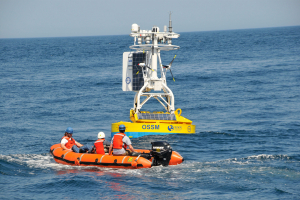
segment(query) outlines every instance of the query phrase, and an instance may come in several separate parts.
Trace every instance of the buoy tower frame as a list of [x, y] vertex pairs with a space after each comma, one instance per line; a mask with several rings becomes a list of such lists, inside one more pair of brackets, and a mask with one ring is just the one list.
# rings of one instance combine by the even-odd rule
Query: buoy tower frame
[[[180, 47], [172, 44], [172, 39], [180, 36], [179, 34], [171, 32], [157, 32], [159, 31], [158, 27], [153, 27], [152, 31], [151, 33], [139, 32], [133, 32], [129, 35], [134, 38], [134, 45], [130, 46], [130, 48], [139, 51], [143, 52], [148, 51], [148, 55], [150, 52], [149, 59], [144, 63], [140, 63], [139, 65], [143, 74], [144, 82], [144, 86], [136, 94], [134, 100], [134, 106], [133, 110], [137, 113], [141, 110], [142, 106], [151, 98], [153, 97], [157, 99], [169, 113], [174, 113], [175, 109], [174, 95], [170, 88], [167, 86], [166, 75], [168, 68], [163, 67], [161, 60], [160, 53], [162, 50], [166, 51], [179, 49]], [[147, 37], [151, 37], [152, 44], [137, 44], [136, 41], [145, 40], [149, 39]], [[161, 76], [159, 79], [157, 75], [158, 61], [160, 68]], [[142, 103], [140, 101], [141, 96], [145, 96], [147, 97]], [[155, 93], [150, 91], [162, 91], [165, 93]], [[163, 42], [163, 44], [159, 44], [159, 40]], [[163, 96], [167, 98], [167, 101], [163, 98]]]
[[[163, 32], [160, 32], [159, 27], [153, 25], [152, 30], [140, 30], [139, 25], [133, 23], [130, 36], [134, 38], [134, 45], [128, 47], [134, 51], [123, 53], [123, 70], [122, 87], [123, 91], [135, 91], [134, 104], [130, 111], [130, 118], [132, 122], [117, 122], [112, 124], [112, 136], [118, 132], [118, 126], [123, 123], [126, 127], [126, 134], [133, 138], [134, 138], [146, 135], [153, 135], [179, 133], [195, 133], [195, 125], [192, 125], [193, 122], [181, 116], [181, 109], [175, 110], [175, 100], [173, 92], [167, 85], [166, 75], [169, 70], [172, 74], [171, 67], [176, 55], [168, 65], [163, 65], [160, 55], [161, 50], [162, 51], [178, 50], [180, 47], [171, 43], [173, 39], [179, 38], [180, 34], [174, 33], [172, 27], [171, 14], [170, 12], [169, 27], [169, 31], [167, 31], [167, 26], [164, 26]], [[154, 98], [165, 108], [165, 112], [159, 111], [152, 113], [146, 111], [142, 111], [142, 107], [152, 98]], [[158, 67], [160, 72], [160, 77], [158, 77]], [[142, 102], [141, 99], [142, 96], [146, 97]]]

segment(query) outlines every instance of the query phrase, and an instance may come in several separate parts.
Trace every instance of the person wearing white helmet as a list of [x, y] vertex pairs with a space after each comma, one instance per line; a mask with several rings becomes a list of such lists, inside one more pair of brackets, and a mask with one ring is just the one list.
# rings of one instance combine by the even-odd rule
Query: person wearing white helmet
[[94, 152], [98, 154], [102, 154], [104, 155], [105, 153], [104, 148], [104, 144], [103, 144], [105, 140], [105, 133], [103, 132], [99, 132], [98, 135], [98, 140], [94, 143], [95, 151], [97, 152]]
[[109, 146], [110, 144], [109, 142], [105, 140], [105, 133], [103, 132], [99, 132], [98, 135], [98, 140], [96, 141], [95, 142], [92, 148], [89, 152], [90, 153], [103, 154], [103, 155], [105, 154], [105, 150], [104, 148], [105, 146]]

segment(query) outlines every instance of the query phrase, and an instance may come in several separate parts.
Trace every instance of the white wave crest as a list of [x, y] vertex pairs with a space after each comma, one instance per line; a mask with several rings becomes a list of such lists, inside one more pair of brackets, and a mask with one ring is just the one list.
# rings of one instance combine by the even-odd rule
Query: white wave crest
[[273, 155], [262, 154], [258, 155], [255, 155], [249, 156], [246, 158], [243, 159], [260, 159], [258, 160], [265, 159], [285, 159], [289, 160], [290, 158], [289, 156], [285, 155]]

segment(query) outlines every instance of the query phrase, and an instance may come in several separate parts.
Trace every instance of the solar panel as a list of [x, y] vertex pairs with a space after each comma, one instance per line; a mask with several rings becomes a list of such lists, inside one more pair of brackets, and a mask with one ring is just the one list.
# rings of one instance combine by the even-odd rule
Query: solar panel
[[[138, 91], [144, 86], [144, 82], [142, 70], [142, 67], [138, 66], [139, 63], [145, 63], [146, 61], [146, 53], [140, 52], [136, 53], [133, 53], [132, 56], [132, 64], [133, 68], [132, 73], [133, 80], [132, 81], [132, 90], [134, 91]], [[145, 67], [144, 68], [145, 70]]]

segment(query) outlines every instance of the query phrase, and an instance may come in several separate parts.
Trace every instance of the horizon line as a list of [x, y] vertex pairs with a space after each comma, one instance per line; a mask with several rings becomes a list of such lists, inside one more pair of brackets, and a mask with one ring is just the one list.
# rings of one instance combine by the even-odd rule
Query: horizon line
[[[64, 38], [81, 37], [94, 37], [111, 36], [123, 36], [128, 34], [119, 34], [115, 35], [115, 34], [108, 35], [104, 34], [105, 35], [87, 35], [69, 36], [52, 36], [42, 37], [44, 36], [38, 37], [4, 37], [0, 37], [0, 39], [34, 39], [51, 38]], [[177, 33], [183, 33], [200, 32], [206, 32], [223, 31], [241, 30], [259, 29], [276, 28], [294, 27], [296, 27], [300, 26], [300, 25], [292, 25], [290, 26], [284, 26], [268, 27], [250, 28], [246, 28], [228, 29], [211, 30], [193, 31], [186, 31], [182, 32], [180, 31]], [[129, 32], [128, 35], [130, 34]]]

